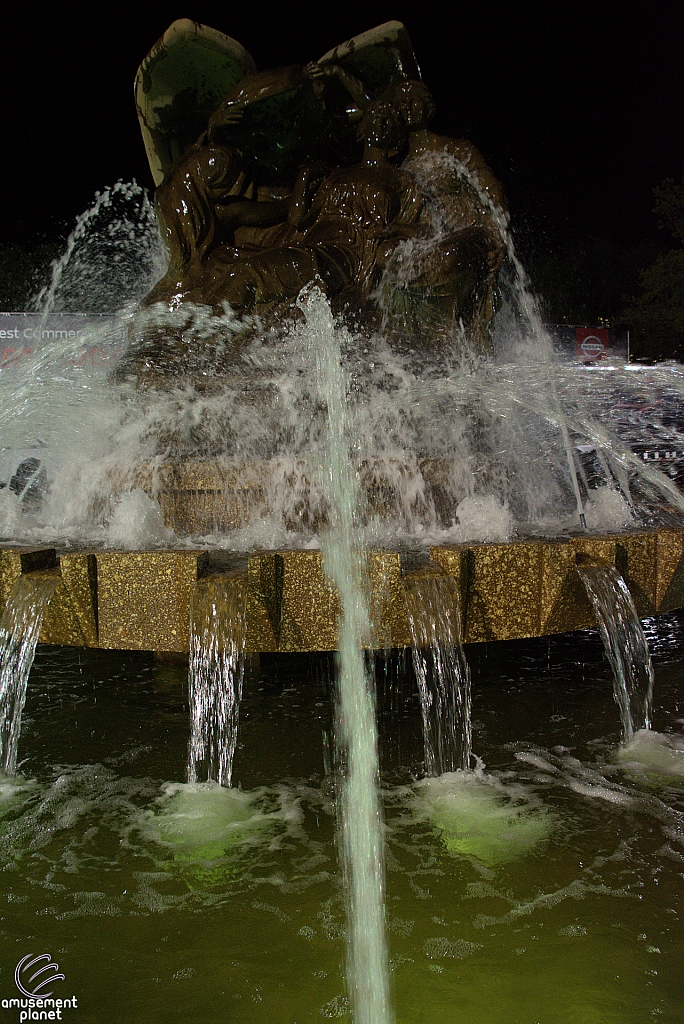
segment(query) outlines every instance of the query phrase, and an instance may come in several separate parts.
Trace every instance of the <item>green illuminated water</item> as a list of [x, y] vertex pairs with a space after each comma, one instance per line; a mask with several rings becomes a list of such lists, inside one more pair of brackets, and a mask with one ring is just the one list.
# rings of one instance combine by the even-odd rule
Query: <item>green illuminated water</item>
[[[332, 779], [325, 771], [332, 758], [331, 658], [267, 658], [247, 672], [233, 777], [239, 791], [184, 784], [189, 724], [186, 673], [145, 656], [39, 648], [29, 684], [18, 760], [25, 784], [0, 783], [0, 999], [15, 997], [13, 967], [25, 955], [49, 952], [66, 977], [54, 995], [77, 995], [78, 1010], [62, 1012], [72, 1021], [290, 1024], [348, 1018], [345, 986], [345, 909], [337, 857]], [[684, 866], [684, 779], [681, 767], [683, 710], [684, 620], [671, 617], [648, 629], [655, 667], [654, 729], [671, 740], [637, 738], [631, 751], [616, 758], [621, 722], [597, 634], [469, 648], [473, 677], [473, 748], [485, 766], [469, 778], [459, 774], [422, 784], [423, 724], [409, 658], [378, 668], [379, 729], [387, 858], [387, 917], [393, 1002], [399, 1024], [640, 1024], [645, 1021], [680, 1022], [684, 1005], [681, 984], [684, 936], [680, 921]], [[0, 1021], [18, 1021], [17, 1010], [0, 1010]]]

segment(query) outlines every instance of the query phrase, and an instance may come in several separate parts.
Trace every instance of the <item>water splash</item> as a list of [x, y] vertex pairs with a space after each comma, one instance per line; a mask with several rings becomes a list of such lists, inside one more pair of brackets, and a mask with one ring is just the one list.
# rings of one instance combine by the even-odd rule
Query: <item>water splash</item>
[[342, 612], [339, 624], [337, 743], [340, 764], [346, 764], [340, 794], [341, 843], [348, 896], [347, 927], [349, 988], [355, 1024], [390, 1024], [393, 1017], [390, 1001], [388, 956], [384, 924], [384, 862], [374, 689], [373, 679], [366, 666], [362, 644], [369, 634], [369, 608], [362, 584], [362, 565], [356, 526], [361, 500], [360, 487], [350, 459], [351, 437], [346, 380], [341, 361], [340, 335], [347, 333], [335, 326], [329, 306], [316, 288], [300, 299], [315, 355], [320, 397], [327, 410], [327, 442], [322, 460], [323, 484], [330, 508], [329, 528], [322, 544], [325, 573], [338, 591]]
[[404, 578], [404, 590], [412, 641], [412, 660], [420, 695], [426, 770], [427, 776], [437, 776], [460, 769], [469, 769], [472, 749], [470, 674], [461, 641], [461, 621], [457, 580], [447, 574], [421, 574]]
[[159, 863], [167, 871], [172, 865], [181, 872], [185, 882], [192, 891], [215, 891], [216, 886], [245, 881], [251, 877], [259, 850], [264, 848], [275, 849], [284, 838], [293, 839], [299, 837], [303, 815], [299, 800], [286, 786], [279, 786], [272, 790], [263, 788], [246, 792], [237, 788], [227, 788], [211, 781], [192, 784], [165, 783], [154, 810], [145, 810], [141, 816], [140, 829], [145, 836], [166, 849]]
[[464, 163], [448, 153], [430, 153], [411, 161], [411, 169], [419, 181], [424, 180], [428, 189], [431, 178], [445, 169], [465, 180], [493, 221], [505, 247], [507, 256], [513, 271], [516, 304], [522, 315], [522, 326], [536, 355], [537, 360], [546, 372], [546, 382], [554, 417], [560, 430], [580, 525], [586, 529], [585, 516], [576, 467], [566, 419], [559, 400], [553, 364], [553, 346], [549, 335], [544, 325], [539, 303], [533, 291], [527, 274], [517, 254], [510, 227], [509, 215], [494, 200], [486, 188], [482, 186], [476, 174]]
[[40, 795], [41, 787], [35, 779], [26, 779], [16, 775], [10, 777], [0, 776], [0, 822], [8, 816], [13, 817], [16, 811], [30, 801], [32, 802]]
[[407, 791], [409, 809], [414, 820], [428, 820], [439, 830], [443, 845], [453, 855], [472, 859], [488, 867], [495, 867], [524, 857], [549, 838], [557, 822], [556, 816], [548, 810], [532, 788], [509, 780], [504, 782], [487, 773], [480, 766], [473, 772], [448, 772], [438, 778], [424, 778]]
[[[248, 550], [315, 546], [327, 520], [327, 501], [311, 468], [310, 452], [319, 446], [325, 418], [320, 403], [313, 402], [302, 334], [283, 321], [269, 333], [230, 314], [214, 317], [206, 307], [134, 311], [131, 301], [149, 289], [160, 243], [151, 207], [140, 187], [118, 183], [82, 215], [41, 304], [43, 309], [110, 308], [125, 300], [131, 307], [107, 327], [89, 333], [88, 347], [110, 351], [122, 329], [133, 343], [126, 376], [107, 381], [110, 366], [79, 363], [77, 338], [51, 345], [0, 369], [2, 443], [20, 450], [36, 437], [46, 442], [40, 454], [48, 480], [40, 508], [23, 511], [4, 501], [0, 514], [2, 535], [16, 542], [106, 546], [113, 498], [139, 488], [158, 501], [180, 544]], [[399, 344], [388, 332], [362, 333], [346, 342], [341, 356], [351, 383], [347, 397], [356, 425], [355, 466], [368, 499], [358, 521], [363, 546], [401, 548], [563, 534], [578, 529], [570, 470], [577, 461], [585, 519], [592, 530], [634, 525], [674, 525], [672, 507], [684, 511], [684, 498], [675, 483], [629, 448], [653, 435], [684, 451], [684, 434], [675, 427], [684, 387], [682, 368], [552, 365], [549, 337], [513, 246], [504, 213], [488, 208], [486, 194], [479, 199], [490, 224], [494, 215], [509, 247], [507, 299], [495, 326], [500, 362], [462, 357], [457, 343], [434, 350], [422, 344]], [[145, 358], [146, 346], [180, 331], [183, 337], [177, 375], [166, 379], [167, 388], [136, 388], [137, 357]], [[175, 467], [191, 463], [213, 484], [193, 498], [193, 516], [168, 512], [184, 488]], [[435, 198], [435, 237], [409, 240], [397, 285], [410, 284], [412, 257], [446, 236]], [[594, 446], [605, 491], [600, 495], [582, 476], [577, 441]], [[548, 390], [555, 387], [562, 419]], [[452, 160], [434, 153], [429, 160]]]
[[636, 731], [631, 741], [616, 750], [616, 759], [626, 773], [634, 777], [639, 781], [657, 788], [665, 785], [680, 788], [684, 785], [684, 737], [676, 734], [663, 734], [646, 728]]
[[121, 495], [114, 508], [109, 522], [108, 533], [108, 542], [111, 547], [126, 550], [143, 550], [156, 547], [168, 546], [173, 540], [173, 532], [165, 526], [159, 505], [142, 490], [135, 489]]
[[157, 225], [154, 207], [146, 190], [133, 181], [129, 183], [120, 181], [96, 194], [94, 202], [78, 218], [69, 236], [63, 254], [52, 264], [50, 280], [34, 300], [35, 309], [45, 317], [56, 311], [78, 312], [115, 312], [124, 305], [138, 300], [164, 272], [165, 256]]
[[631, 743], [636, 731], [650, 728], [654, 673], [646, 639], [630, 593], [621, 575], [612, 566], [583, 562], [576, 565], [594, 610], [607, 656], [613, 671], [614, 696], [620, 711], [623, 743]]
[[12, 587], [0, 624], [0, 768], [5, 776], [12, 776], [16, 771], [22, 712], [25, 704], [28, 680], [45, 612], [59, 581], [58, 576], [40, 573], [22, 575]]
[[191, 723], [187, 774], [189, 783], [197, 783], [201, 764], [208, 779], [230, 788], [238, 733], [239, 711], [244, 675], [244, 653], [246, 634], [246, 615], [247, 585], [242, 577], [210, 577], [198, 581], [191, 605], [189, 692]]

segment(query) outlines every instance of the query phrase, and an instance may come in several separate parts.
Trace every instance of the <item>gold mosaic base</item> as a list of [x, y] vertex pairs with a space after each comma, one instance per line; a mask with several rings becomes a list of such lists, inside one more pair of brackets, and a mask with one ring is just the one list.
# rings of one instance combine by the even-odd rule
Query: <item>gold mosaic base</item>
[[[684, 606], [684, 530], [662, 530], [612, 536], [431, 548], [431, 565], [410, 571], [412, 579], [438, 570], [455, 578], [460, 596], [464, 642], [478, 642], [539, 636], [595, 626], [594, 615], [575, 567], [578, 559], [587, 558], [615, 565], [626, 581], [641, 618]], [[40, 641], [51, 644], [177, 653], [189, 651], [189, 607], [197, 580], [211, 573], [208, 552], [185, 550], [134, 552], [77, 552], [58, 556], [54, 549], [11, 549], [0, 550], [0, 602], [4, 606], [14, 582], [22, 575], [59, 575], [59, 583], [44, 620]], [[247, 568], [247, 653], [333, 651], [337, 646], [338, 596], [325, 577], [320, 552], [307, 550], [251, 554]], [[365, 642], [372, 648], [404, 647], [412, 644], [403, 589], [404, 572], [398, 552], [370, 552], [363, 575], [374, 629]]]

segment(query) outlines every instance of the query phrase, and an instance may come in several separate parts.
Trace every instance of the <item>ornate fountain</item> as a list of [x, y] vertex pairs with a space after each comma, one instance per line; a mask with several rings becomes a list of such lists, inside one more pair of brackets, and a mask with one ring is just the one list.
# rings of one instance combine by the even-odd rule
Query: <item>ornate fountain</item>
[[[185, 19], [173, 23], [141, 64], [135, 83], [136, 107], [156, 189], [156, 212], [169, 257], [168, 271], [149, 293], [129, 327], [129, 347], [118, 373], [149, 393], [171, 392], [182, 380], [209, 397], [237, 375], [240, 356], [255, 338], [281, 345], [283, 326], [294, 332], [304, 316], [300, 295], [313, 284], [324, 295], [338, 323], [367, 336], [380, 330], [399, 357], [463, 350], [485, 359], [491, 348], [490, 326], [497, 301], [497, 276], [507, 252], [505, 203], [500, 186], [473, 144], [436, 135], [429, 127], [435, 109], [403, 25], [393, 21], [355, 37], [311, 64], [257, 72], [252, 58], [234, 39]], [[180, 547], [141, 551], [96, 550], [60, 553], [54, 548], [9, 548], [0, 552], [0, 596], [4, 603], [20, 575], [45, 572], [59, 580], [40, 635], [43, 643], [187, 653], [191, 599], [198, 580], [211, 574], [240, 576], [248, 584], [245, 649], [249, 652], [334, 650], [337, 646], [339, 599], [324, 574], [320, 550], [295, 549], [242, 553]], [[596, 537], [582, 530], [554, 539], [432, 545], [421, 562], [399, 550], [369, 550], [365, 577], [373, 622], [372, 647], [411, 646], [404, 582], [442, 572], [457, 581], [465, 642], [531, 637], [591, 626], [595, 620], [576, 568], [577, 559], [592, 558], [618, 567], [643, 618], [684, 605], [684, 533], [673, 523], [661, 528]], [[152, 458], [111, 476], [112, 494], [141, 489], [157, 502], [167, 526], [180, 538], [236, 530], [274, 493], [274, 461], [267, 456], [227, 464], [216, 457], [216, 445], [170, 427]], [[380, 517], [394, 499], [393, 481], [367, 462], [358, 466], [372, 514]], [[443, 489], [444, 461], [427, 457], [420, 470], [435, 494]], [[268, 384], [257, 370], [244, 389], [244, 402], [269, 403]], [[325, 527], [326, 511], [304, 497], [309, 526]], [[197, 309], [218, 328], [197, 332]]]
[[[559, 977], [585, 967], [592, 948], [571, 901], [589, 898], [584, 920], [593, 922], [619, 896], [624, 912], [594, 930], [604, 976], [563, 990], [563, 1006], [586, 1018], [630, 1006], [659, 946], [634, 956], [634, 937], [656, 939], [653, 894], [676, 892], [678, 808], [616, 780], [616, 753], [628, 777], [640, 748], [666, 773], [667, 793], [683, 768], [681, 738], [651, 730], [653, 667], [639, 619], [684, 606], [684, 498], [667, 476], [640, 462], [628, 443], [601, 422], [613, 372], [590, 378], [561, 374], [515, 253], [500, 186], [472, 144], [435, 135], [429, 127], [434, 108], [404, 28], [394, 21], [344, 43], [308, 66], [257, 73], [250, 55], [234, 40], [193, 22], [175, 22], [147, 56], [136, 77], [136, 105], [156, 187], [156, 215], [169, 260], [137, 308], [122, 311], [128, 345], [109, 377], [76, 364], [73, 349], [54, 347], [5, 379], [7, 406], [0, 413], [9, 443], [43, 427], [56, 455], [51, 467], [33, 456], [50, 449], [41, 439], [0, 489], [0, 527], [12, 541], [0, 549], [0, 781], [3, 810], [3, 866], [19, 910], [7, 934], [12, 958], [24, 927], [60, 944], [79, 916], [76, 938], [61, 953], [83, 957], [84, 1002], [138, 1001], [144, 986], [154, 1016], [169, 1006], [197, 1009], [198, 982], [225, 1017], [226, 997], [251, 995], [259, 1019], [283, 1017], [286, 997], [299, 1012], [393, 1024], [394, 983], [398, 1006], [468, 1010], [472, 991], [484, 991], [487, 1010], [539, 994], [540, 956], [511, 960], [523, 923], [539, 909], [546, 964], [555, 950]], [[520, 688], [528, 741], [489, 743], [494, 769], [473, 749], [471, 678], [462, 643], [535, 637], [598, 625], [612, 669], [624, 746], [607, 754], [603, 718], [588, 761], [572, 722], [549, 708], [549, 751], [527, 730], [533, 694], [551, 681], [551, 644], [546, 674], [534, 692], [498, 673], [490, 713], [512, 729], [516, 711], [500, 714], [505, 698]], [[154, 744], [165, 756], [173, 745], [172, 719], [156, 697], [146, 709], [145, 742], [99, 762], [80, 736], [106, 717], [126, 732], [125, 686], [92, 686], [87, 670], [77, 689], [57, 670], [58, 700], [30, 715], [54, 739], [65, 733], [75, 752], [18, 758], [22, 714], [38, 637], [44, 644], [188, 656], [187, 784], [165, 781], [185, 755], [185, 717], [174, 755], [163, 762], [160, 797], [147, 754]], [[323, 762], [275, 787], [232, 775], [247, 654], [335, 651], [333, 759], [325, 699], [316, 700], [306, 733], [291, 731], [283, 697], [275, 704], [267, 670], [258, 673], [271, 730], [251, 729], [258, 761], [279, 733]], [[396, 743], [401, 775], [383, 768], [381, 791], [375, 662], [362, 649], [410, 648], [424, 743], [416, 779], [416, 752]], [[404, 657], [380, 659], [394, 727], [405, 720]], [[119, 218], [115, 229], [134, 238], [137, 223], [151, 250], [158, 239], [139, 187], [118, 185], [122, 203], [134, 190], [143, 218]], [[433, 913], [459, 899], [497, 899], [497, 914], [447, 920]], [[309, 997], [312, 973], [339, 986], [339, 945], [347, 940], [347, 990]], [[511, 875], [494, 875], [512, 861], [555, 841], [545, 879], [544, 857]], [[506, 302], [521, 358], [504, 359], [498, 332]], [[146, 658], [76, 659], [97, 665], [138, 663], [150, 674]], [[174, 939], [164, 951], [159, 912], [169, 909]], [[263, 961], [278, 995], [270, 1004], [261, 997]], [[557, 706], [568, 675], [553, 678], [548, 695]], [[498, 967], [485, 928], [503, 933]], [[277, 945], [252, 911], [276, 919]], [[260, 887], [293, 913], [252, 899]], [[599, 386], [588, 413], [580, 400], [581, 387]], [[99, 716], [80, 722], [86, 689]], [[385, 880], [383, 847], [392, 842], [393, 874]], [[114, 946], [124, 950], [120, 976], [111, 971]], [[512, 994], [491, 985], [493, 963]], [[652, 1007], [655, 991], [644, 989], [640, 1005]], [[582, 718], [594, 717], [581, 687]], [[476, 726], [476, 744], [485, 745], [486, 726]], [[133, 941], [141, 964], [130, 974]], [[100, 194], [96, 209], [106, 208], [112, 194]]]

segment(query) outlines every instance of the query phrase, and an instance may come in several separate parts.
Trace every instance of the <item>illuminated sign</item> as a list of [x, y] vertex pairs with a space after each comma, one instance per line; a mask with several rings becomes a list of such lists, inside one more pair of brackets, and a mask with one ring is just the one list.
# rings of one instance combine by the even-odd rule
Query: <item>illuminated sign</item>
[[89, 366], [112, 365], [118, 360], [125, 347], [123, 329], [118, 326], [115, 318], [109, 315], [58, 313], [46, 315], [38, 313], [0, 312], [0, 373], [11, 375], [19, 366], [32, 358], [34, 354], [52, 349], [56, 363], [62, 367], [85, 365]]

